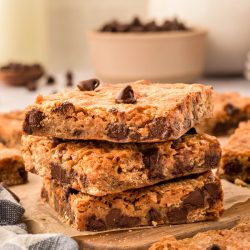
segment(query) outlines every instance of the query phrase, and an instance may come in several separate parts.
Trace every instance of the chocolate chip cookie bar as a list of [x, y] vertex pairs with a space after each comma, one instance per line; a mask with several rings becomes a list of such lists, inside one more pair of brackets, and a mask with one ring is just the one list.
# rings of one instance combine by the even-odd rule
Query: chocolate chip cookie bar
[[72, 90], [47, 96], [38, 96], [35, 104], [27, 108], [26, 116], [23, 126], [24, 132], [31, 135], [55, 137], [64, 139], [87, 140], [104, 140], [122, 143], [129, 142], [156, 142], [177, 139], [205, 118], [211, 117], [212, 113], [212, 107], [211, 100], [212, 90], [210, 86], [206, 86], [199, 84], [155, 84], [144, 81], [140, 81], [128, 84], [108, 84], [98, 87], [99, 83], [94, 78], [79, 84], [77, 89]]
[[22, 125], [24, 118], [25, 115], [23, 111], [11, 111], [13, 112], [4, 113], [0, 113], [0, 143], [4, 144], [5, 146], [10, 147], [20, 148], [21, 142], [22, 129]]
[[5, 147], [1, 144], [0, 145], [0, 182], [3, 182], [9, 186], [14, 185], [27, 183], [27, 173], [25, 170], [23, 159], [20, 152], [16, 149], [12, 149]]
[[219, 143], [215, 137], [204, 134], [191, 134], [192, 130], [188, 133], [177, 140], [159, 143], [143, 144], [130, 143], [124, 144], [117, 144], [108, 142], [86, 141], [64, 141], [57, 139], [50, 139], [43, 137], [28, 135], [23, 136], [22, 141], [23, 146], [22, 151], [27, 171], [52, 179], [62, 185], [68, 185], [77, 190], [91, 195], [102, 196], [107, 194], [118, 193], [129, 189], [133, 189], [151, 185], [158, 182], [192, 174], [205, 172], [218, 166], [220, 160], [221, 152]]
[[41, 194], [43, 200], [49, 203], [58, 213], [63, 221], [66, 222], [79, 230], [100, 231], [109, 229], [122, 228], [151, 225], [176, 224], [218, 219], [223, 209], [223, 195], [220, 182], [210, 170], [204, 174], [190, 178], [186, 178], [173, 182], [164, 183], [148, 187], [135, 190], [127, 191], [121, 193], [99, 197], [87, 195], [65, 186], [61, 186], [50, 180], [45, 179]]
[[228, 249], [235, 250], [250, 250], [250, 223], [248, 217], [248, 221], [243, 222], [239, 224], [235, 227], [231, 229], [216, 230], [212, 230], [196, 234], [195, 237], [178, 240], [173, 236], [169, 235], [170, 236], [165, 236], [162, 240], [152, 245], [149, 250], [202, 250], [200, 249], [209, 250], [224, 250]]
[[237, 179], [241, 180], [248, 183], [250, 182], [250, 121], [240, 123], [239, 128], [236, 129], [233, 135], [231, 135], [228, 141], [224, 147], [223, 150], [221, 162], [218, 171], [219, 176], [233, 182]]
[[212, 119], [207, 119], [203, 122], [197, 128], [199, 132], [203, 132], [219, 136], [224, 135], [231, 134], [238, 126], [239, 122], [244, 121], [250, 119], [250, 97], [241, 97], [238, 93], [234, 92], [227, 93], [214, 93], [213, 95], [214, 111], [214, 115]]

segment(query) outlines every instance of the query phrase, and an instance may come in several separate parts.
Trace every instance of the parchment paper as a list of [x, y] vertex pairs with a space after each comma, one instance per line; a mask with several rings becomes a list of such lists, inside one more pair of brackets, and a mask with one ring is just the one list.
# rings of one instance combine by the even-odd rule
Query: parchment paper
[[[12, 190], [20, 197], [22, 204], [26, 210], [25, 215], [24, 222], [27, 223], [30, 233], [51, 233], [49, 232], [58, 233], [62, 233], [71, 237], [76, 236], [97, 234], [99, 233], [87, 232], [80, 232], [66, 224], [62, 223], [58, 218], [57, 213], [47, 205], [40, 201], [40, 193], [42, 182], [42, 178], [32, 174], [29, 174], [29, 183], [24, 185], [18, 186], [13, 187]], [[250, 197], [250, 188], [240, 187], [228, 182], [229, 181], [222, 180], [222, 182], [224, 193], [224, 206], [226, 210], [238, 203], [246, 202]], [[237, 214], [234, 215], [237, 216]]]

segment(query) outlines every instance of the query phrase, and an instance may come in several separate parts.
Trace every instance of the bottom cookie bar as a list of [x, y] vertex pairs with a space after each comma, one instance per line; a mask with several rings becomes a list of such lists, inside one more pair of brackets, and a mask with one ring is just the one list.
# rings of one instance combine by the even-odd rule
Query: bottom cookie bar
[[200, 249], [209, 250], [224, 250], [228, 249], [235, 250], [250, 250], [250, 222], [246, 221], [241, 223], [235, 227], [231, 229], [217, 230], [213, 230], [201, 233], [199, 233], [192, 238], [189, 238], [181, 240], [177, 240], [174, 236], [169, 236], [171, 235], [165, 237], [160, 241], [152, 245], [149, 250], [202, 250]]
[[14, 149], [7, 148], [3, 146], [0, 143], [0, 182], [3, 182], [9, 186], [14, 185], [27, 183], [27, 173], [25, 170], [23, 159], [20, 152], [18, 150]]
[[128, 228], [138, 226], [172, 224], [179, 224], [218, 219], [223, 210], [223, 195], [220, 180], [214, 176], [210, 171], [204, 174], [181, 179], [144, 188], [124, 192], [112, 195], [108, 195], [101, 197], [96, 197], [81, 193], [73, 189], [61, 186], [48, 179], [44, 180], [44, 184], [41, 193], [42, 199], [49, 203], [59, 214], [63, 220], [79, 230], [98, 231], [117, 228]]
[[223, 151], [221, 163], [218, 172], [219, 176], [228, 180], [234, 182], [238, 179], [245, 182], [250, 183], [250, 121], [240, 123], [239, 128], [235, 132], [229, 139], [226, 145], [224, 146]]

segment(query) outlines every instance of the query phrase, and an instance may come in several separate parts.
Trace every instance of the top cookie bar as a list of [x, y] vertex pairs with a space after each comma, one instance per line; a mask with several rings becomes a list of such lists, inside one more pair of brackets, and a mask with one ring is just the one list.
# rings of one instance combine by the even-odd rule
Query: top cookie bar
[[83, 89], [89, 89], [89, 85], [72, 90], [47, 96], [38, 96], [34, 105], [28, 106], [23, 127], [25, 133], [35, 135], [56, 137], [64, 139], [103, 140], [123, 143], [126, 142], [153, 142], [170, 140], [179, 138], [195, 125], [204, 119], [211, 117], [212, 113], [211, 97], [212, 93], [212, 87], [199, 84], [153, 84], [146, 81], [137, 81], [137, 82], [126, 84], [107, 84], [100, 87], [96, 90], [87, 91]]

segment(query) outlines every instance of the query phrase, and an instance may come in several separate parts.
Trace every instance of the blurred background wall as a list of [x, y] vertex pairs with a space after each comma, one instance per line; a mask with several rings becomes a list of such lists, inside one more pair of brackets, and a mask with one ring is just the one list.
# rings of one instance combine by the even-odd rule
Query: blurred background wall
[[75, 0], [73, 1], [65, 0], [0, 0], [0, 29], [2, 33], [0, 40], [0, 64], [5, 63], [11, 60], [24, 61], [39, 61], [46, 65], [49, 70], [54, 71], [64, 70], [68, 68], [73, 68], [77, 70], [82, 70], [90, 67], [90, 61], [88, 53], [86, 37], [86, 31], [92, 28], [96, 28], [105, 22], [115, 18], [122, 20], [129, 20], [134, 16], [138, 15], [142, 17], [146, 16], [148, 11], [148, 0], [125, 1], [123, 0]]

